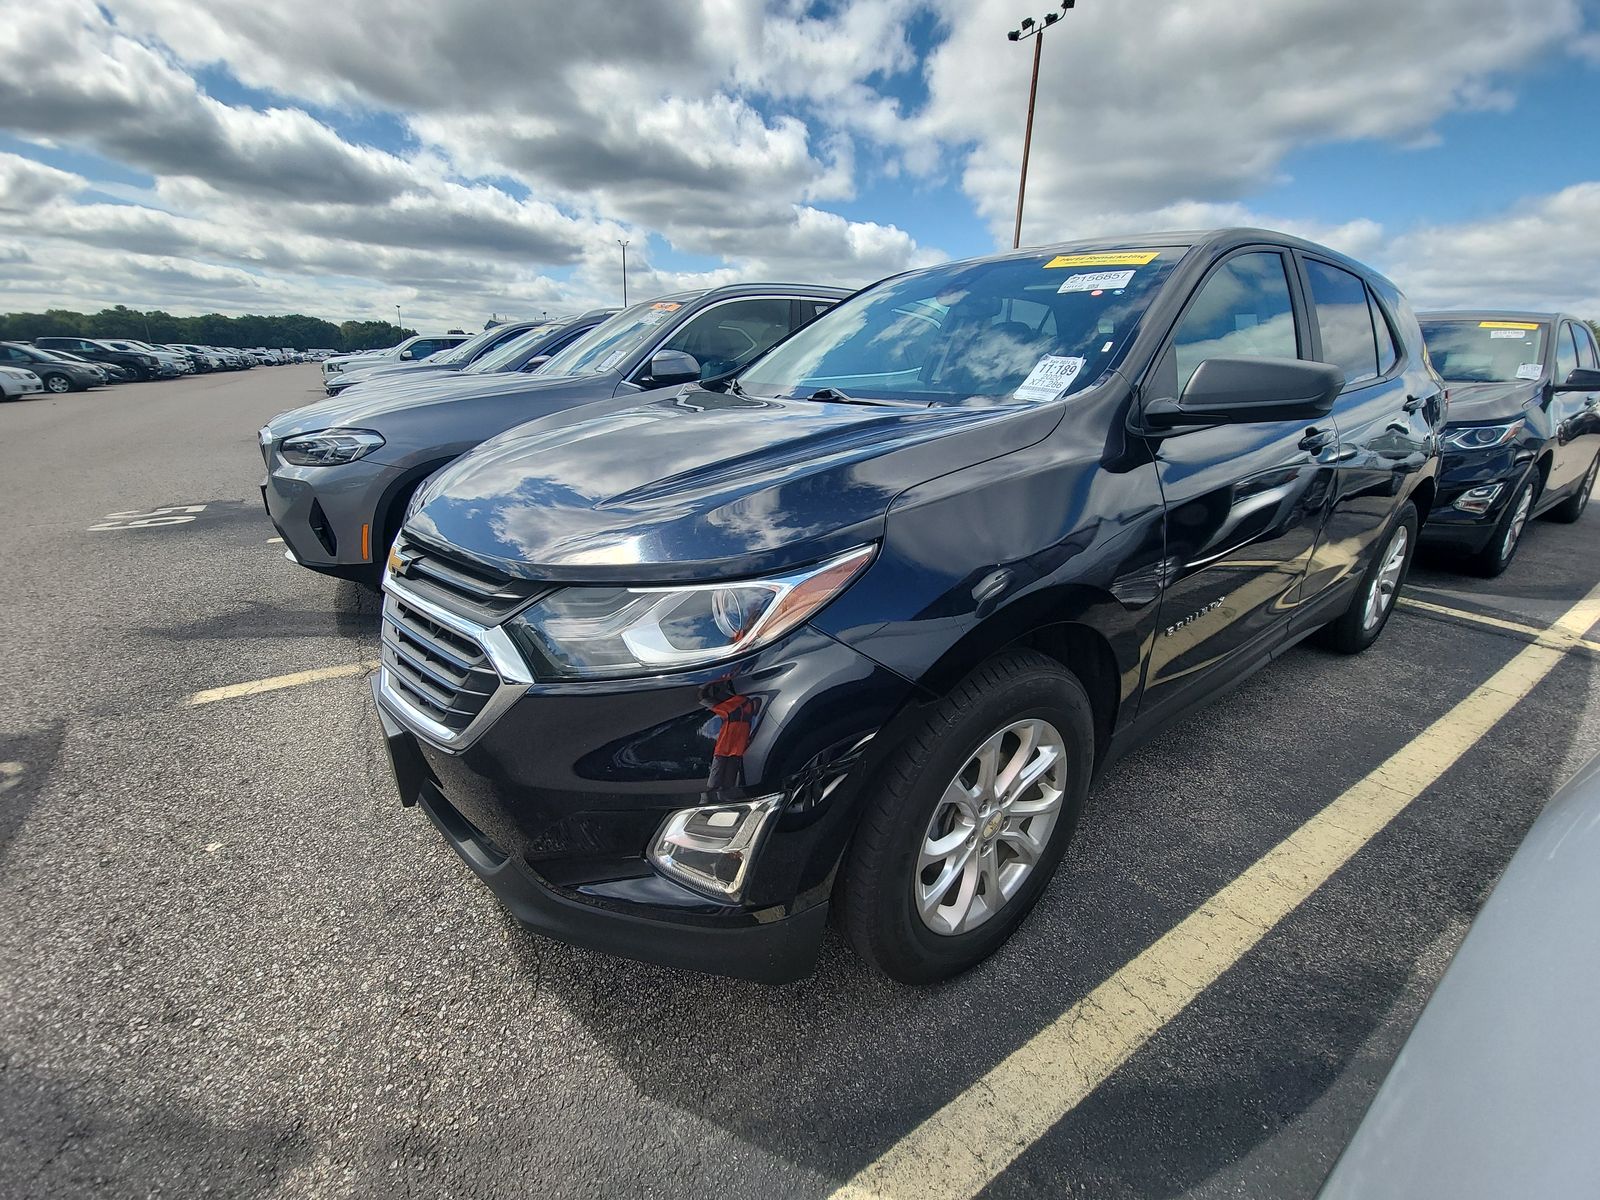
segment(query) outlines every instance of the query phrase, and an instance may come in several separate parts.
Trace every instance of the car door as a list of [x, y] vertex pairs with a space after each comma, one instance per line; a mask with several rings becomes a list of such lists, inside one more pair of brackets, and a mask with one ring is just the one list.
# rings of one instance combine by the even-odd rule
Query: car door
[[[1338, 431], [1332, 419], [1219, 425], [1168, 435], [1153, 445], [1165, 509], [1166, 581], [1149, 660], [1141, 716], [1179, 707], [1272, 650], [1298, 600], [1299, 589], [1327, 513], [1332, 459], [1338, 452]], [[1310, 358], [1303, 297], [1286, 250], [1251, 246], [1231, 253], [1214, 265], [1190, 299], [1141, 391], [1143, 401], [1178, 397], [1200, 363], [1209, 358], [1246, 355]]]
[[1424, 409], [1433, 396], [1409, 396], [1405, 367], [1392, 320], [1361, 276], [1339, 265], [1308, 255], [1300, 255], [1317, 343], [1316, 358], [1342, 368], [1346, 382], [1332, 413], [1339, 429], [1339, 449], [1335, 458], [1334, 497], [1327, 525], [1313, 555], [1302, 596], [1307, 601], [1364, 569], [1374, 546], [1387, 527], [1409, 481], [1426, 461], [1431, 427]]
[[[1596, 453], [1600, 453], [1600, 391], [1575, 394], [1579, 405], [1571, 420], [1570, 436], [1580, 441], [1583, 453], [1579, 457], [1585, 465], [1593, 463]], [[1586, 325], [1575, 324], [1573, 328], [1578, 342], [1579, 366], [1600, 371], [1600, 347], [1593, 333]]]
[[[1582, 434], [1592, 393], [1547, 391], [1544, 398], [1555, 437], [1551, 466], [1542, 499], [1551, 501], [1568, 492], [1582, 480], [1593, 458], [1589, 445]], [[1557, 333], [1553, 382], [1562, 384], [1581, 364], [1577, 331], [1572, 321], [1562, 321]]]

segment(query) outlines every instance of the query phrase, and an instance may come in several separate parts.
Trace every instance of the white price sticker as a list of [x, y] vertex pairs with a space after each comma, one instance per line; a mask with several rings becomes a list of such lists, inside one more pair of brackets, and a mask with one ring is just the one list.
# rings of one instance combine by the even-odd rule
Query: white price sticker
[[1013, 393], [1016, 398], [1031, 401], [1050, 401], [1058, 398], [1069, 388], [1087, 361], [1081, 357], [1046, 356], [1040, 359], [1024, 381]]
[[1528, 336], [1524, 331], [1509, 329], [1495, 329], [1490, 331], [1490, 339], [1522, 340]]
[[1537, 363], [1524, 363], [1519, 366], [1516, 373], [1516, 379], [1535, 381], [1542, 376], [1542, 366]]
[[1090, 292], [1100, 290], [1114, 290], [1126, 288], [1133, 278], [1135, 270], [1107, 271], [1075, 274], [1067, 278], [1058, 289], [1058, 293]]

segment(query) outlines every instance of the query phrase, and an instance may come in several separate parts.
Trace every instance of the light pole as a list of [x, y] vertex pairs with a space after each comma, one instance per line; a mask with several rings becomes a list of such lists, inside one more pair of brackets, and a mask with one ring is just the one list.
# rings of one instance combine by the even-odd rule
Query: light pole
[[628, 308], [627, 273], [627, 248], [630, 243], [628, 239], [617, 239], [617, 243], [621, 249], [622, 265], [622, 283], [623, 307]]
[[1017, 42], [1031, 38], [1035, 41], [1029, 97], [1014, 230], [1013, 249], [1019, 248], [1029, 158], [1044, 31], [1062, 18], [1063, 13], [1074, 8], [1075, 0], [1060, 0], [1060, 11], [1047, 12], [1041, 21], [1035, 21], [1032, 17], [1021, 20], [1019, 28], [1007, 32], [1008, 41]]
[[398, 330], [403, 334], [403, 322], [401, 316], [401, 306], [397, 303], [394, 307], [396, 308], [397, 318], [396, 325]]

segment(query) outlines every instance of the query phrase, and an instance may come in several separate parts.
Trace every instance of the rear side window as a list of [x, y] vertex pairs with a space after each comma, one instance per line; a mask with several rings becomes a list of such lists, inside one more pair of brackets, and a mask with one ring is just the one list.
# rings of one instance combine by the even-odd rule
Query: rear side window
[[1359, 277], [1347, 271], [1316, 260], [1307, 260], [1306, 265], [1322, 346], [1322, 360], [1342, 368], [1347, 383], [1374, 378], [1379, 374], [1377, 343], [1365, 284]]
[[1173, 341], [1178, 390], [1183, 390], [1200, 364], [1209, 358], [1243, 356], [1298, 358], [1298, 345], [1288, 280], [1282, 256], [1271, 251], [1241, 254], [1225, 261], [1207, 279], [1177, 326]]
[[1578, 357], [1573, 327], [1569, 322], [1562, 326], [1557, 346], [1557, 356], [1555, 380], [1563, 383], [1578, 366]]
[[798, 302], [799, 314], [799, 326], [803, 326], [829, 310], [833, 305], [834, 301], [808, 300], [802, 300]]

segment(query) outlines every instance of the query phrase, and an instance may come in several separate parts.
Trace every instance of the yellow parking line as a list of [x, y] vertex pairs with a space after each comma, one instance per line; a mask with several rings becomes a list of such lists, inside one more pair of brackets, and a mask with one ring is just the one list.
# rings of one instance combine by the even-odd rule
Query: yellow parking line
[[186, 698], [185, 705], [196, 706], [334, 679], [367, 673], [379, 666], [378, 661], [362, 661], [352, 664], [309, 670], [199, 691]]
[[1138, 956], [901, 1139], [834, 1193], [837, 1200], [894, 1197], [960, 1200], [975, 1196], [1249, 951], [1455, 763], [1565, 658], [1559, 638], [1578, 639], [1600, 619], [1600, 586], [1457, 705], [1268, 852]]
[[1503, 619], [1476, 612], [1401, 596], [1398, 604], [1411, 609], [1433, 613], [1523, 634], [1536, 639], [1543, 639], [1568, 648], [1578, 646], [1600, 653], [1600, 642], [1569, 634], [1560, 633], [1555, 630]]

